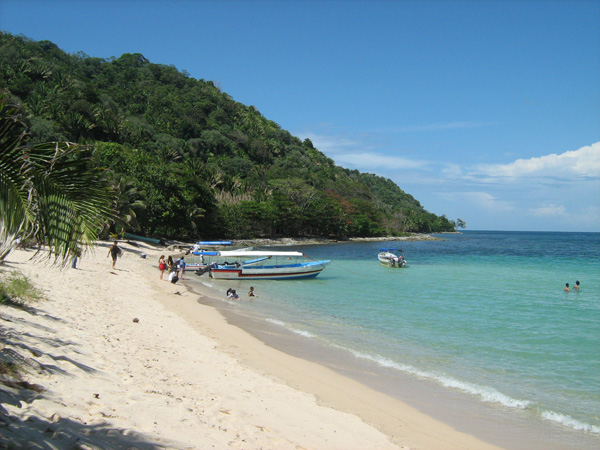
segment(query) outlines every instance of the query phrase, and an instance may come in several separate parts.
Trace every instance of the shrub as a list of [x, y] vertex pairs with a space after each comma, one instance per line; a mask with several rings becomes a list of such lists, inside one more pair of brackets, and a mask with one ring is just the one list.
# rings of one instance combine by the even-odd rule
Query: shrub
[[12, 306], [17, 306], [24, 307], [28, 302], [37, 301], [42, 298], [42, 291], [35, 287], [27, 277], [17, 271], [13, 271], [7, 276], [0, 278], [0, 304]]

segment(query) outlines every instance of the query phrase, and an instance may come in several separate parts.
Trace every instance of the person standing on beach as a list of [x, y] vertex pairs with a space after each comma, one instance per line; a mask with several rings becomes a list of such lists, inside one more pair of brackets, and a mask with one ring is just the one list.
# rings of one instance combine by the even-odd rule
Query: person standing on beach
[[72, 258], [72, 268], [76, 269], [78, 267], [76, 267], [78, 259], [79, 258], [81, 257], [81, 249], [77, 248], [77, 249]]
[[108, 251], [107, 257], [110, 255], [112, 258], [112, 267], [114, 270], [117, 258], [121, 255], [121, 250], [118, 246], [118, 242], [116, 240], [113, 245], [109, 248], [109, 253]]
[[164, 272], [167, 267], [166, 261], [165, 260], [164, 255], [161, 255], [158, 262], [159, 262], [160, 278], [160, 280], [164, 280], [163, 279]]
[[178, 275], [181, 280], [183, 280], [183, 276], [185, 271], [186, 265], [185, 260], [184, 262], [184, 257], [181, 257], [178, 264]]
[[167, 259], [167, 264], [169, 272], [169, 273], [173, 271], [174, 267], [174, 263], [173, 259], [171, 255], [169, 255]]

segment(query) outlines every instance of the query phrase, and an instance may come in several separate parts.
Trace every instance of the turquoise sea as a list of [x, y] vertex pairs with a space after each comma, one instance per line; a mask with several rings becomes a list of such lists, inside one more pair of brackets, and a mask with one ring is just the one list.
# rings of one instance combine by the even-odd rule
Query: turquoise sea
[[[294, 247], [316, 260], [331, 259], [332, 263], [316, 279], [298, 280], [231, 282], [198, 277], [193, 282], [201, 282], [219, 297], [231, 286], [242, 294], [243, 301], [227, 304], [238, 313], [291, 333], [301, 339], [346, 355], [346, 359], [368, 364], [371, 372], [392, 373], [425, 381], [448, 391], [456, 392], [532, 420], [551, 422], [567, 429], [592, 436], [600, 436], [600, 233], [575, 233], [467, 231], [461, 234], [438, 235], [441, 241], [337, 243]], [[401, 247], [409, 264], [402, 270], [379, 265], [377, 253], [381, 247]], [[576, 279], [582, 283], [580, 291], [564, 292], [565, 282], [574, 287]], [[252, 301], [245, 296], [251, 283], [260, 296]]]

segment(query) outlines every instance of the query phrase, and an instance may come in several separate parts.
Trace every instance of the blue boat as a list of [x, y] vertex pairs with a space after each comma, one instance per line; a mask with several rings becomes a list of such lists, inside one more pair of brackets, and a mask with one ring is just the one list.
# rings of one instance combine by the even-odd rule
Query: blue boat
[[196, 245], [203, 246], [225, 246], [232, 245], [232, 241], [200, 241], [196, 243], [198, 244]]
[[[316, 277], [330, 262], [329, 260], [319, 261], [308, 260], [306, 256], [300, 252], [292, 251], [256, 251], [241, 249], [242, 250], [207, 252], [192, 252], [193, 255], [200, 257], [200, 261], [188, 264], [186, 268], [197, 269], [197, 275], [208, 273], [211, 278], [218, 279], [295, 279]], [[216, 262], [225, 259], [236, 262]]]

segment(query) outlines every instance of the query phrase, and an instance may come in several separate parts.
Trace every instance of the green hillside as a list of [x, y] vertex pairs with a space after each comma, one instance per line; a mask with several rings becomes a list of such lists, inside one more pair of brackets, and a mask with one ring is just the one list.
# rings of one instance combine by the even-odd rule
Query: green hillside
[[102, 59], [81, 54], [69, 55], [49, 41], [37, 41], [0, 32], [0, 89], [9, 92], [12, 102], [19, 106], [28, 130], [28, 144], [54, 141], [69, 141], [93, 146], [95, 163], [108, 170], [118, 198], [112, 230], [124, 228], [130, 232], [156, 237], [201, 238], [241, 238], [287, 236], [331, 236], [342, 237], [396, 235], [408, 232], [437, 232], [455, 230], [455, 222], [425, 211], [419, 202], [388, 179], [341, 168], [312, 145], [310, 140], [301, 140], [260, 114], [256, 108], [238, 103], [210, 81], [195, 79], [171, 66], [153, 64], [140, 54], [125, 54], [118, 58]]

